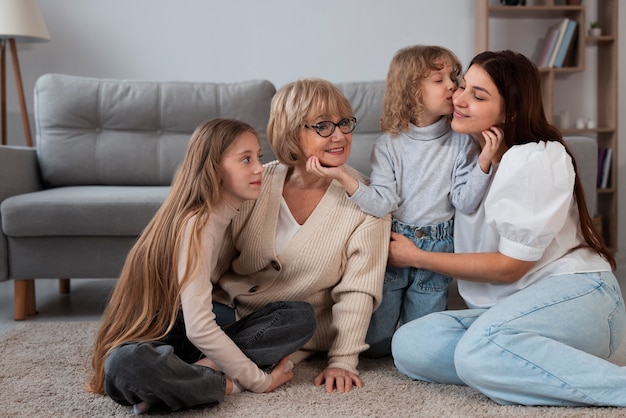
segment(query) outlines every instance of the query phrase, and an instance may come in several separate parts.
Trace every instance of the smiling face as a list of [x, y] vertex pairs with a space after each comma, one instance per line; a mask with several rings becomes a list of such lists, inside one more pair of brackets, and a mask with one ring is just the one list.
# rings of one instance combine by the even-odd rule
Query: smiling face
[[453, 92], [457, 89], [456, 80], [456, 72], [450, 63], [446, 63], [441, 70], [433, 70], [421, 83], [421, 101], [424, 107], [424, 111], [420, 117], [420, 124], [424, 126], [430, 125], [439, 120], [442, 116], [451, 114], [453, 111]]
[[488, 74], [481, 66], [474, 64], [467, 71], [464, 76], [460, 87], [453, 95], [454, 110], [452, 124], [452, 129], [458, 132], [479, 135], [485, 130], [493, 126], [503, 125], [504, 121], [504, 101], [492, 79]]
[[[301, 127], [300, 145], [305, 158], [300, 162], [306, 165], [306, 160], [313, 155], [317, 157], [322, 165], [328, 167], [336, 167], [345, 164], [350, 154], [352, 138], [352, 133], [344, 134], [337, 126], [329, 137], [321, 137], [314, 129]], [[336, 124], [345, 117], [334, 116], [314, 113], [317, 116], [310, 117], [305, 119], [306, 125], [310, 126], [325, 121], [330, 121]]]
[[261, 162], [261, 149], [257, 136], [251, 132], [245, 132], [240, 135], [237, 138], [224, 154], [220, 163], [221, 173], [221, 185], [223, 189], [223, 196], [226, 201], [235, 208], [239, 208], [242, 203], [246, 200], [257, 199], [260, 193], [261, 185], [261, 180], [264, 169]]

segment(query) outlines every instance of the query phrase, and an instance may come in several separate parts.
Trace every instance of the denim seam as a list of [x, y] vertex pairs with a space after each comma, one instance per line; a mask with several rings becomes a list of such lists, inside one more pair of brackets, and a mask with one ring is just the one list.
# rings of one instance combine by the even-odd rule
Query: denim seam
[[274, 326], [278, 322], [280, 317], [284, 314], [282, 310], [286, 306], [282, 305], [280, 310], [273, 312], [273, 318], [271, 322], [267, 324], [267, 326], [260, 330], [251, 338], [244, 344], [241, 344], [241, 348], [246, 348], [250, 347], [250, 345], [254, 343], [265, 334], [266, 331]]
[[578, 294], [574, 296], [567, 297], [541, 306], [538, 306], [530, 310], [524, 312], [497, 325], [497, 327], [501, 326], [510, 322], [518, 319], [531, 313], [533, 313], [546, 308], [577, 299], [581, 297], [589, 295], [597, 291], [601, 288], [605, 287], [605, 283], [602, 281], [595, 286], [587, 292]]
[[566, 387], [571, 390], [580, 394], [585, 398], [589, 399], [592, 402], [585, 402], [592, 405], [596, 405], [600, 404], [587, 394], [579, 389], [574, 387], [570, 385], [566, 382], [534, 363], [502, 347], [489, 337], [486, 339], [492, 344], [497, 347], [502, 351], [507, 353], [514, 357], [519, 359], [525, 363], [531, 365], [541, 371], [547, 376], [559, 382]]

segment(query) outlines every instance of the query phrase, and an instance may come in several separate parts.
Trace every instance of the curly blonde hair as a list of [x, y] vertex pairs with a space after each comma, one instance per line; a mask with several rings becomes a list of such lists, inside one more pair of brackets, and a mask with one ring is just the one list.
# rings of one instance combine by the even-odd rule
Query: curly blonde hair
[[422, 82], [433, 71], [441, 70], [446, 64], [450, 64], [453, 69], [455, 81], [458, 87], [462, 67], [460, 61], [453, 52], [443, 47], [437, 46], [416, 45], [401, 49], [395, 54], [390, 64], [383, 101], [383, 113], [381, 119], [381, 130], [394, 136], [401, 131], [407, 131], [410, 123], [419, 124], [424, 111], [421, 88]]

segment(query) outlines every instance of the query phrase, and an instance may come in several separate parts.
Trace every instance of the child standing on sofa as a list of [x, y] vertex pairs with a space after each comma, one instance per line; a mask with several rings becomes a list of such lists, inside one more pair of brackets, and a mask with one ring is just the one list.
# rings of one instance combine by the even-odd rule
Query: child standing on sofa
[[225, 232], [243, 202], [260, 196], [262, 171], [260, 142], [254, 129], [246, 123], [227, 119], [213, 119], [198, 126], [191, 138], [183, 161], [173, 181], [169, 195], [130, 251], [104, 315], [96, 338], [92, 361], [93, 371], [88, 386], [90, 391], [107, 395], [121, 405], [132, 405], [136, 415], [145, 412], [154, 404], [163, 404], [173, 410], [218, 404], [224, 396], [247, 389], [256, 392], [270, 392], [291, 379], [293, 372], [287, 356], [302, 347], [311, 337], [315, 328], [315, 317], [310, 305], [303, 302], [275, 302], [236, 322], [233, 308], [212, 303], [213, 272]]
[[[461, 65], [456, 55], [444, 47], [416, 45], [399, 50], [392, 59], [387, 77], [381, 122], [383, 134], [375, 143], [372, 152], [371, 182], [368, 186], [351, 177], [343, 167], [322, 167], [316, 157], [311, 157], [307, 166], [310, 171], [336, 179], [343, 185], [351, 199], [366, 213], [376, 216], [392, 213], [392, 231], [408, 236], [419, 248], [430, 251], [453, 252], [453, 220], [456, 209], [467, 214], [475, 211], [487, 189], [491, 172], [491, 159], [501, 139], [492, 132], [485, 132], [486, 144], [481, 152], [479, 144], [470, 136], [454, 132], [450, 126], [450, 117], [453, 111], [452, 96], [458, 87]], [[372, 316], [366, 340], [371, 347], [363, 354], [370, 357], [391, 355], [391, 338], [397, 326], [430, 313], [445, 310], [451, 277], [422, 269], [398, 268], [388, 265], [384, 279], [382, 303]]]

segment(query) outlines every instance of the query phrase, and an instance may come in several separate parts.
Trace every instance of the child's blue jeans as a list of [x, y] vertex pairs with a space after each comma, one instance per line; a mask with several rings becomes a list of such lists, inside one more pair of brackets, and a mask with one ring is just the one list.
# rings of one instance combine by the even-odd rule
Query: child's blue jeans
[[[449, 276], [442, 275], [428, 270], [412, 268], [399, 268], [388, 265], [385, 273], [382, 302], [372, 316], [365, 342], [371, 346], [362, 355], [374, 358], [391, 355], [391, 341], [393, 334], [398, 326], [433, 312], [443, 311], [446, 307], [449, 287], [452, 280]], [[417, 247], [426, 251], [437, 252], [453, 252], [453, 220], [430, 226], [416, 227], [394, 219], [392, 223], [392, 231], [402, 234], [411, 240]]]

